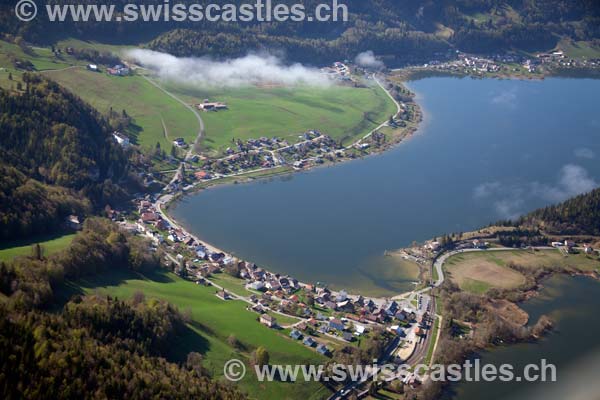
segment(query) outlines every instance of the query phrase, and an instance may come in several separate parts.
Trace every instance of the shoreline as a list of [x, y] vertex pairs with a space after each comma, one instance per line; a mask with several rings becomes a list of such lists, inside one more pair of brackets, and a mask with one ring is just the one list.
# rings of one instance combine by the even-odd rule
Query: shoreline
[[[343, 163], [365, 159], [370, 156], [379, 155], [394, 148], [413, 137], [417, 133], [426, 127], [431, 117], [420, 102], [422, 97], [408, 86], [408, 81], [425, 79], [425, 77], [412, 78], [412, 70], [411, 77], [400, 82], [393, 81], [395, 74], [386, 75], [387, 81], [404, 85], [411, 93], [412, 100], [409, 104], [414, 105], [419, 114], [414, 126], [400, 128], [403, 132], [396, 137], [394, 141], [390, 142], [363, 156], [352, 159], [345, 159], [320, 165], [315, 163], [300, 170], [292, 169], [288, 166], [279, 166], [263, 170], [245, 171], [239, 175], [219, 178], [208, 181], [201, 181], [184, 191], [180, 190], [164, 202], [162, 212], [175, 222], [174, 227], [178, 227], [189, 234], [189, 230], [183, 228], [183, 224], [176, 220], [169, 214], [170, 208], [176, 201], [182, 200], [184, 196], [196, 194], [203, 190], [234, 184], [250, 183], [268, 178], [273, 178], [299, 172], [308, 172], [323, 167], [332, 167]], [[506, 79], [504, 77], [479, 77], [466, 74], [461, 75], [434, 71], [437, 75], [476, 78]], [[203, 240], [198, 240], [221, 252], [228, 254], [233, 254]], [[378, 129], [376, 128], [368, 134], [353, 143], [359, 143]], [[530, 80], [521, 76], [515, 76], [509, 78], [524, 81]], [[401, 295], [412, 292], [410, 290], [396, 294]], [[380, 84], [383, 90], [389, 95], [389, 91]], [[419, 277], [422, 277], [424, 271], [420, 268]], [[345, 149], [353, 147], [349, 144]], [[197, 239], [197, 235], [191, 235]], [[553, 75], [546, 75], [553, 78]]]

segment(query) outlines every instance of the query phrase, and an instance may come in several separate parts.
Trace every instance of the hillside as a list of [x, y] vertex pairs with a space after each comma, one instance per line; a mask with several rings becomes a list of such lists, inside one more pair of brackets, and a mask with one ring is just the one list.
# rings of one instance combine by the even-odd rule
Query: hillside
[[82, 215], [94, 207], [104, 207], [106, 203], [122, 196], [122, 190], [114, 184], [127, 172], [127, 157], [113, 142], [107, 122], [95, 111], [76, 97], [54, 83], [35, 75], [24, 74], [23, 79], [25, 86], [22, 91], [12, 91], [0, 90], [0, 167], [4, 173], [1, 190], [2, 201], [0, 227], [0, 238], [15, 238], [31, 234], [47, 232], [58, 227], [65, 215], [72, 213]]
[[192, 353], [182, 360], [173, 356], [173, 343], [189, 337], [191, 333], [184, 316], [174, 307], [163, 301], [153, 300], [146, 301], [143, 294], [139, 293], [126, 301], [105, 297], [75, 295], [70, 302], [62, 305], [61, 294], [64, 290], [64, 280], [119, 270], [128, 271], [150, 270], [156, 268], [159, 258], [147, 253], [147, 243], [123, 233], [110, 221], [91, 218], [85, 221], [84, 231], [78, 233], [67, 250], [46, 258], [39, 254], [14, 260], [11, 264], [0, 263], [0, 393], [4, 399], [69, 398], [129, 398], [134, 399], [157, 398], [242, 399], [243, 395], [231, 387], [213, 381], [201, 365], [202, 357], [197, 353]]
[[537, 224], [542, 226], [544, 230], [550, 233], [573, 234], [600, 236], [600, 189], [596, 189], [591, 192], [577, 196], [560, 204], [539, 209], [525, 216], [518, 221], [517, 224]]
[[[5, 33], [21, 36], [28, 41], [36, 43], [51, 43], [63, 37], [77, 37], [115, 43], [141, 43], [150, 41], [150, 47], [177, 55], [210, 55], [220, 57], [236, 56], [263, 49], [284, 51], [290, 60], [312, 63], [325, 63], [336, 59], [353, 58], [359, 51], [372, 50], [395, 64], [428, 59], [437, 53], [457, 49], [473, 52], [492, 52], [510, 50], [546, 50], [554, 47], [563, 36], [576, 41], [598, 41], [600, 37], [600, 7], [595, 0], [441, 0], [416, 0], [399, 4], [393, 0], [347, 0], [349, 22], [247, 22], [243, 23], [223, 22], [160, 22], [82, 23], [64, 22], [59, 26], [36, 20], [36, 24], [19, 24], [12, 14], [12, 8], [4, 6], [0, 11], [0, 25]], [[307, 0], [302, 2], [308, 10], [313, 10], [320, 0]], [[110, 2], [120, 8], [129, 1], [121, 0]], [[162, 1], [152, 0], [145, 4], [162, 4]], [[67, 0], [57, 0], [52, 3], [69, 4]], [[235, 1], [236, 5], [254, 2]], [[281, 2], [291, 4], [298, 1], [288, 0]], [[193, 3], [205, 4], [207, 0]], [[187, 0], [180, 3], [192, 4]], [[110, 3], [102, 1], [92, 3]]]

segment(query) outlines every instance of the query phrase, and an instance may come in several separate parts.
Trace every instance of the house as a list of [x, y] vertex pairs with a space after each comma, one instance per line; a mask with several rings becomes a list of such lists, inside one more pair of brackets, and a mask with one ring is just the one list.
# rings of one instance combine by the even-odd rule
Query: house
[[65, 223], [70, 229], [79, 230], [81, 229], [82, 225], [80, 221], [78, 216], [74, 215], [70, 215], [65, 219]]
[[185, 140], [182, 138], [175, 138], [177, 139], [173, 140], [173, 145], [177, 146], [178, 147], [183, 147], [185, 144]]
[[337, 311], [337, 304], [335, 302], [329, 301], [327, 301], [324, 303], [325, 307], [329, 308], [335, 311], [336, 309]]
[[309, 347], [313, 347], [316, 343], [312, 337], [308, 336], [304, 339], [303, 344]]
[[169, 224], [166, 220], [161, 219], [157, 221], [156, 221], [154, 225], [155, 227], [156, 228], [160, 230], [166, 230], [168, 229], [170, 225]]
[[250, 283], [245, 286], [249, 289], [250, 289], [258, 291], [264, 290], [265, 288], [265, 286], [264, 282], [260, 281], [254, 281]]
[[303, 335], [302, 334], [301, 332], [295, 329], [290, 332], [290, 337], [295, 340], [297, 340], [301, 339]]
[[107, 73], [110, 75], [115, 76], [126, 76], [130, 74], [130, 69], [122, 65], [115, 65], [114, 67], [110, 68], [107, 69]]
[[342, 335], [342, 337], [345, 341], [350, 342], [354, 340], [354, 336], [349, 332], [343, 332]]
[[150, 223], [155, 222], [158, 220], [158, 216], [156, 213], [152, 212], [144, 212], [146, 213], [142, 213], [141, 218], [142, 222], [146, 223]]
[[336, 304], [336, 308], [341, 311], [348, 312], [349, 312], [353, 311], [354, 307], [350, 300], [344, 300], [346, 301], [339, 302]]
[[276, 327], [277, 326], [277, 322], [275, 318], [268, 314], [264, 314], [260, 316], [260, 323], [265, 325], [270, 328]]
[[366, 327], [362, 325], [355, 324], [354, 326], [355, 330], [355, 334], [358, 336], [362, 335], [365, 333]]
[[384, 310], [387, 315], [391, 316], [395, 315], [398, 310], [398, 304], [396, 301], [392, 301], [386, 305]]
[[328, 355], [330, 352], [328, 348], [323, 344], [318, 344], [317, 349], [316, 347], [317, 352], [318, 352], [323, 355]]
[[307, 324], [304, 322], [302, 322], [297, 325], [296, 326], [297, 329], [301, 331], [305, 331], [307, 328]]
[[226, 103], [220, 102], [211, 102], [207, 99], [205, 99], [203, 103], [197, 104], [197, 108], [200, 110], [205, 111], [217, 111], [229, 109]]
[[329, 328], [332, 330], [338, 330], [342, 331], [346, 328], [345, 327], [342, 321], [334, 318], [329, 321]]
[[130, 141], [128, 137], [117, 131], [116, 131], [114, 132], [113, 133], [113, 137], [117, 143], [118, 144], [124, 148], [126, 148], [130, 145]]
[[229, 300], [230, 298], [229, 294], [224, 290], [219, 290], [216, 294], [216, 296], [223, 300]]
[[211, 177], [211, 176], [208, 172], [204, 171], [199, 171], [194, 173], [195, 178], [199, 180], [203, 180], [210, 179]]
[[481, 240], [479, 239], [474, 239], [472, 243], [474, 248], [481, 249], [483, 249], [487, 247], [487, 244]]
[[346, 291], [345, 290], [341, 290], [337, 295], [336, 297], [336, 301], [341, 302], [345, 301], [348, 299], [348, 295]]

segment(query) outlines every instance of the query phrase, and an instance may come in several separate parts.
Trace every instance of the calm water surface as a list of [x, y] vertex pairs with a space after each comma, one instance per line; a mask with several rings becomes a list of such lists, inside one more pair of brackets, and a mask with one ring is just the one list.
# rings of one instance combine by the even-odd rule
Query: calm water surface
[[[543, 400], [557, 400], [570, 399], [593, 400], [600, 399], [600, 382], [597, 377], [600, 366], [600, 319], [595, 316], [600, 308], [600, 283], [589, 278], [579, 277], [555, 276], [546, 282], [540, 296], [525, 302], [522, 306], [530, 315], [533, 324], [543, 314], [549, 315], [556, 323], [556, 329], [540, 341], [508, 346], [482, 354], [481, 363], [490, 363], [498, 366], [505, 363], [512, 364], [518, 376], [527, 364], [540, 364], [541, 358], [557, 366], [557, 381], [545, 383], [511, 383], [493, 382], [463, 383], [454, 388], [454, 394], [447, 397], [457, 400]], [[588, 391], [581, 395], [582, 390]]]
[[397, 293], [411, 288], [414, 277], [382, 255], [386, 249], [394, 249], [448, 232], [466, 231], [499, 219], [511, 217], [590, 189], [600, 181], [600, 113], [600, 81], [584, 79], [549, 79], [542, 81], [482, 80], [448, 78], [428, 78], [410, 83], [425, 111], [425, 122], [416, 135], [401, 145], [381, 155], [298, 174], [246, 184], [217, 187], [185, 198], [172, 209], [173, 216], [202, 239], [271, 270], [290, 274], [304, 281], [320, 281], [369, 293]]

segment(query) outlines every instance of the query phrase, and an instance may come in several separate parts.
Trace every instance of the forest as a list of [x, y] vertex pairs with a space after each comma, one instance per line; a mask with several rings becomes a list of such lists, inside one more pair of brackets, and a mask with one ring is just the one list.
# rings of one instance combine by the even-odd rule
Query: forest
[[[0, 23], [3, 33], [21, 37], [32, 43], [52, 43], [62, 38], [71, 37], [121, 44], [136, 44], [150, 42], [149, 47], [181, 56], [198, 56], [231, 57], [265, 49], [285, 54], [289, 60], [315, 64], [354, 58], [358, 52], [370, 50], [396, 64], [427, 60], [451, 50], [486, 53], [513, 50], [546, 50], [554, 47], [561, 36], [577, 40], [600, 40], [600, 6], [596, 0], [418, 0], [407, 1], [385, 0], [345, 0], [350, 15], [348, 22], [211, 22], [163, 21], [150, 23], [138, 22], [84, 23], [65, 22], [59, 25], [41, 21], [31, 24], [21, 24], [13, 17], [11, 7], [0, 6]], [[276, 3], [303, 3], [307, 10], [313, 10], [320, 0], [281, 0]], [[110, 1], [120, 10], [128, 0]], [[110, 4], [107, 1], [88, 1], [78, 3]], [[163, 4], [162, 0], [150, 0], [144, 4]], [[69, 4], [67, 0], [55, 0], [48, 3]], [[255, 2], [238, 0], [231, 3], [246, 4]], [[177, 3], [192, 4], [191, 0], [182, 0]], [[207, 0], [193, 3], [206, 4]]]
[[124, 198], [125, 192], [114, 183], [127, 176], [128, 168], [127, 156], [113, 141], [109, 124], [100, 114], [78, 98], [55, 83], [37, 75], [27, 73], [22, 76], [25, 86], [19, 91], [0, 90], [0, 169], [4, 178], [0, 181], [0, 238], [11, 239], [48, 232], [60, 226], [66, 216], [72, 214], [83, 216], [95, 209], [103, 207], [108, 203]]
[[88, 218], [68, 250], [46, 258], [42, 250], [33, 246], [31, 257], [22, 257], [0, 265], [0, 396], [5, 399], [64, 398], [156, 398], [241, 399], [245, 397], [231, 387], [213, 381], [201, 366], [202, 356], [191, 352], [185, 360], [175, 360], [171, 355], [172, 343], [188, 330], [186, 317], [168, 303], [156, 300], [146, 300], [142, 292], [125, 301], [108, 297], [74, 295], [65, 305], [59, 294], [65, 290], [64, 281], [118, 269], [134, 271], [158, 268], [158, 255], [148, 251], [148, 242], [123, 232], [112, 222], [101, 218]]
[[600, 189], [596, 189], [588, 193], [577, 196], [557, 205], [554, 205], [539, 209], [515, 221], [515, 225], [538, 225], [544, 231], [548, 233], [555, 233], [565, 235], [587, 235], [600, 236]]

